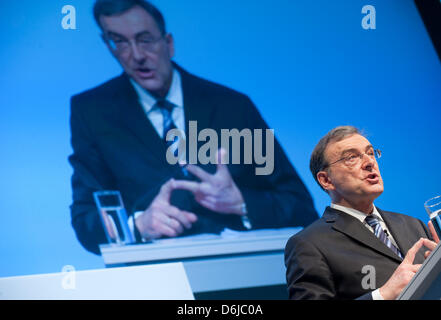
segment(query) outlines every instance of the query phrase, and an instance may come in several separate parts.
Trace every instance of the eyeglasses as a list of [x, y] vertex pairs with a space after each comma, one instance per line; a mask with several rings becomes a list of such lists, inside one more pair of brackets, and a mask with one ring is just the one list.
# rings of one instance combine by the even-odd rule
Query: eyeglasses
[[354, 152], [352, 152], [344, 157], [330, 164], [326, 165], [322, 168], [322, 170], [341, 161], [343, 161], [346, 166], [351, 167], [358, 165], [362, 160], [365, 154], [366, 155], [372, 159], [377, 159], [381, 158], [382, 153], [381, 150], [377, 149], [371, 149], [364, 153]]
[[160, 40], [164, 39], [164, 36], [158, 37], [154, 37], [150, 35], [143, 35], [133, 40], [129, 40], [124, 38], [109, 36], [105, 36], [105, 39], [112, 49], [113, 50], [118, 53], [123, 53], [127, 52], [130, 47], [131, 49], [131, 42], [134, 42], [138, 49], [147, 52], [156, 52], [157, 48], [157, 44], [158, 44]]

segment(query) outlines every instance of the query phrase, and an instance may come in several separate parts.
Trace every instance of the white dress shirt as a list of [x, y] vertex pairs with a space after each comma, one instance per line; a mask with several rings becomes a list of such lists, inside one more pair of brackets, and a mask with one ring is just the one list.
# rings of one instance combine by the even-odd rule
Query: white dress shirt
[[[175, 69], [173, 69], [172, 80], [170, 88], [165, 98], [169, 102], [175, 105], [172, 111], [172, 118], [175, 125], [182, 133], [185, 138], [185, 118], [183, 100], [183, 94], [180, 73]], [[143, 108], [146, 115], [159, 135], [162, 139], [164, 135], [163, 120], [163, 115], [160, 109], [154, 107], [156, 103], [157, 99], [152, 96], [149, 92], [140, 86], [137, 82], [130, 78], [130, 81], [134, 88], [138, 96], [139, 102]], [[138, 211], [134, 213], [134, 215], [129, 217], [128, 224], [133, 235], [134, 233], [134, 219], [135, 219], [144, 212], [142, 211]]]
[[[182, 86], [180, 73], [174, 69], [173, 72], [171, 85], [168, 93], [165, 99], [169, 102], [175, 105], [172, 112], [172, 118], [175, 126], [185, 134], [185, 121]], [[162, 138], [164, 134], [163, 129], [163, 113], [157, 108], [153, 108], [157, 100], [146, 90], [141, 87], [137, 82], [130, 78], [130, 80], [135, 89], [139, 98], [139, 101], [152, 124], [159, 136]]]
[[[332, 203], [330, 204], [331, 208], [344, 212], [357, 219], [367, 228], [374, 234], [373, 228], [365, 221], [367, 215], [364, 213], [355, 209], [346, 207]], [[373, 206], [373, 210], [371, 214], [375, 216], [379, 221], [381, 227], [386, 233], [392, 244], [398, 247], [395, 240], [389, 232], [387, 232], [388, 229], [383, 219], [374, 204]], [[377, 289], [372, 292], [372, 296], [373, 300], [384, 300], [379, 291], [379, 289]]]
[[[331, 204], [331, 208], [342, 211], [352, 216], [360, 221], [366, 227], [373, 233], [374, 233], [374, 229], [364, 220], [367, 216], [366, 214], [362, 212], [355, 209], [346, 207], [332, 203]], [[388, 229], [382, 217], [375, 206], [374, 204], [373, 206], [373, 212], [371, 213], [374, 217], [378, 219], [381, 227], [386, 233], [392, 244], [398, 248], [398, 246], [395, 240], [388, 230]]]

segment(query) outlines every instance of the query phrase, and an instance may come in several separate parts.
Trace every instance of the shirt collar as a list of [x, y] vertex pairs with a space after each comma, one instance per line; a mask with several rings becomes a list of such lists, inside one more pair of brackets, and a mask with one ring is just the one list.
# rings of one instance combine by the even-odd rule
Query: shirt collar
[[[366, 214], [362, 212], [355, 209], [332, 203], [330, 204], [331, 208], [341, 211], [342, 211], [352, 216], [357, 219], [363, 223], [364, 223], [367, 216]], [[383, 221], [383, 220], [375, 205], [373, 205], [373, 210], [371, 214], [375, 216], [379, 221]]]
[[[176, 69], [173, 69], [172, 80], [170, 88], [165, 99], [173, 104], [178, 107], [183, 108], [183, 95], [182, 90], [181, 77], [179, 73]], [[156, 98], [149, 92], [140, 86], [137, 82], [130, 78], [130, 81], [134, 88], [137, 93], [139, 100], [148, 114], [151, 110], [156, 103]]]

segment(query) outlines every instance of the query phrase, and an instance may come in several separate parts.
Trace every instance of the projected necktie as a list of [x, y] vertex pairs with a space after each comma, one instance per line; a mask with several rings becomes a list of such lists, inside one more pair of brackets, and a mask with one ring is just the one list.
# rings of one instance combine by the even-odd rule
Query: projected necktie
[[396, 254], [401, 258], [403, 258], [403, 257], [399, 249], [394, 245], [393, 245], [391, 241], [386, 234], [380, 224], [379, 220], [375, 217], [372, 215], [368, 215], [365, 219], [366, 223], [367, 223], [373, 228], [375, 236], [381, 240], [388, 247]]
[[[170, 141], [166, 141], [167, 134], [170, 130], [175, 129], [177, 128], [174, 123], [172, 117], [172, 112], [175, 105], [171, 103], [164, 99], [162, 99], [157, 101], [155, 106], [160, 110], [163, 116], [163, 140], [166, 145], [167, 148], [171, 146], [176, 140], [177, 142], [178, 137], [176, 136], [174, 140]], [[174, 150], [175, 153], [178, 150]]]
[[[173, 129], [177, 129], [172, 117], [172, 112], [175, 106], [175, 105], [171, 103], [164, 99], [161, 99], [156, 102], [155, 106], [160, 110], [163, 116], [163, 136], [162, 138], [165, 144], [167, 149], [172, 145], [172, 149], [169, 151], [172, 151], [174, 156], [177, 157], [179, 156], [179, 144], [174, 142], [177, 142], [179, 138], [178, 136], [175, 136], [173, 140], [167, 141], [166, 137], [168, 132]], [[188, 172], [184, 166], [181, 166], [181, 170], [184, 176], [188, 176]]]

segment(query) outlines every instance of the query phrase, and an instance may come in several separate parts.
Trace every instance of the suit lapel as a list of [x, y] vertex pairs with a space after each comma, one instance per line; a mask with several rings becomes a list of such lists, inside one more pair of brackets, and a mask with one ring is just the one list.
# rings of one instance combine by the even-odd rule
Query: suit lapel
[[125, 127], [143, 143], [159, 161], [165, 163], [166, 161], [165, 155], [166, 153], [166, 147], [146, 115], [139, 101], [136, 92], [131, 84], [127, 75], [123, 74], [120, 78], [121, 85], [119, 86], [121, 90], [114, 93], [114, 101], [113, 105], [115, 109], [114, 113], [117, 118], [118, 123]]
[[205, 128], [210, 128], [212, 123], [212, 117], [215, 105], [208, 105], [213, 103], [214, 99], [209, 100], [211, 97], [204, 96], [204, 90], [202, 89], [198, 78], [190, 74], [174, 63], [174, 67], [177, 69], [181, 76], [184, 105], [186, 136], [189, 137], [189, 121], [197, 121], [198, 131]]
[[[126, 74], [122, 74], [119, 78], [118, 92], [114, 92], [112, 101], [113, 109], [111, 113], [116, 117], [115, 122], [126, 128], [142, 142], [158, 160], [163, 164], [167, 164], [166, 159], [166, 147], [146, 115], [141, 105], [138, 100], [138, 97]], [[190, 74], [176, 64], [173, 65], [181, 75], [184, 106], [184, 111], [186, 132], [187, 140], [189, 136], [189, 121], [197, 121], [198, 131], [206, 128], [210, 128], [212, 123], [212, 117], [214, 110], [213, 100], [205, 96], [198, 78]]]
[[403, 261], [399, 257], [371, 232], [357, 219], [343, 212], [327, 207], [324, 216], [327, 222], [334, 222], [333, 227], [336, 231], [340, 232], [353, 239], [367, 246], [381, 254], [386, 256], [398, 262]]

